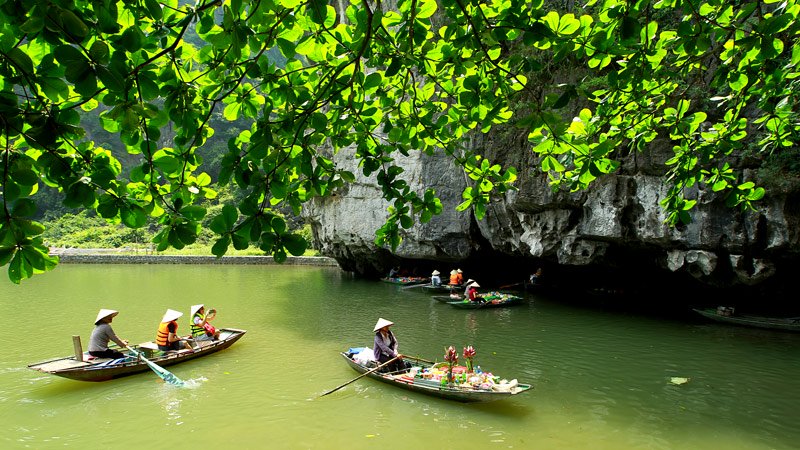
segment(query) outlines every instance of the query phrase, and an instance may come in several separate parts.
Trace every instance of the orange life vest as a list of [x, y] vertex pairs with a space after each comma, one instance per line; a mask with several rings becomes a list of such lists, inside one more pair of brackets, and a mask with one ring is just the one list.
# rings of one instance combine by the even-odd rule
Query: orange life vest
[[449, 283], [453, 285], [457, 285], [460, 284], [458, 274], [454, 274], [450, 275], [450, 281]]
[[169, 344], [168, 338], [170, 333], [168, 328], [170, 324], [175, 323], [175, 332], [177, 335], [177, 322], [173, 321], [171, 322], [164, 322], [160, 323], [157, 334], [156, 340], [156, 344], [163, 346], [168, 346]]

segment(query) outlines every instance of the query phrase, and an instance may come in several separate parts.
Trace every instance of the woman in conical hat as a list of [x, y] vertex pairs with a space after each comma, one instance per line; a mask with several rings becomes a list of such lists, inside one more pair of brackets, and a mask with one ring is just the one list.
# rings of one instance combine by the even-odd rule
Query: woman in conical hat
[[95, 322], [95, 327], [91, 334], [88, 351], [91, 356], [102, 358], [110, 358], [115, 359], [124, 357], [125, 355], [118, 351], [109, 349], [108, 346], [109, 341], [113, 341], [121, 348], [125, 348], [128, 342], [119, 338], [115, 333], [110, 325], [114, 317], [118, 315], [118, 311], [109, 309], [101, 309], [98, 313]]
[[192, 350], [190, 344], [178, 336], [177, 331], [178, 325], [176, 320], [184, 314], [176, 310], [168, 309], [162, 318], [158, 328], [156, 340], [159, 350], [166, 351], [186, 349]]
[[477, 287], [481, 287], [480, 286], [477, 282], [472, 282], [472, 283], [468, 285], [466, 295], [468, 300], [473, 301], [482, 301], [482, 297], [478, 296], [477, 291]]
[[190, 309], [191, 322], [190, 326], [192, 338], [196, 341], [211, 341], [219, 338], [219, 331], [208, 322], [216, 316], [216, 312], [214, 309], [210, 309], [206, 315], [204, 304], [199, 304], [197, 305], [193, 305]]
[[375, 336], [373, 349], [374, 353], [374, 357], [378, 364], [383, 364], [395, 358], [395, 360], [380, 370], [383, 372], [390, 372], [401, 371], [407, 368], [405, 364], [402, 360], [402, 356], [398, 351], [398, 343], [394, 335], [389, 328], [394, 323], [380, 317], [374, 327]]

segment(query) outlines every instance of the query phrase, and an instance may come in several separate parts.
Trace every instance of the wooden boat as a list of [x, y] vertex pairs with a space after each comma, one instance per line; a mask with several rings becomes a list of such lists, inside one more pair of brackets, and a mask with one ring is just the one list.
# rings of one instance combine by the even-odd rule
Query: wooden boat
[[697, 313], [709, 319], [726, 323], [759, 328], [793, 331], [800, 331], [800, 317], [782, 318], [776, 318], [738, 314], [732, 315], [727, 315], [719, 314], [716, 309], [692, 309]]
[[491, 292], [480, 295], [484, 301], [472, 301], [466, 300], [446, 302], [452, 306], [463, 309], [477, 309], [503, 307], [517, 305], [523, 302], [522, 297], [504, 293], [496, 292]]
[[461, 285], [455, 285], [444, 284], [436, 286], [428, 285], [422, 286], [422, 288], [429, 292], [450, 292], [454, 291], [459, 292], [463, 291], [464, 287]]
[[[367, 374], [366, 376], [388, 384], [394, 385], [404, 389], [446, 399], [467, 403], [488, 402], [507, 398], [530, 390], [532, 386], [528, 384], [519, 384], [508, 390], [497, 390], [461, 387], [456, 385], [450, 386], [443, 386], [439, 383], [419, 378], [413, 378], [407, 373], [400, 374], [382, 373], [377, 371]], [[350, 367], [356, 371], [363, 374], [372, 369], [355, 361], [352, 357], [352, 353], [341, 352], [342, 356]], [[433, 365], [418, 359], [415, 365], [427, 368]], [[413, 356], [406, 359], [414, 360]]]
[[386, 277], [387, 278], [381, 278], [381, 281], [392, 284], [400, 285], [404, 286], [422, 284], [429, 283], [431, 279], [424, 277], [394, 277], [390, 278]]
[[[146, 363], [135, 356], [129, 356], [115, 360], [104, 358], [97, 358], [90, 360], [78, 361], [74, 355], [41, 362], [29, 365], [30, 369], [79, 381], [104, 381], [151, 370]], [[148, 360], [162, 367], [177, 364], [211, 354], [229, 347], [242, 337], [247, 331], [233, 328], [221, 328], [220, 333], [220, 339], [216, 341], [198, 341], [195, 351], [186, 350], [163, 352], [155, 350], [156, 346], [151, 342], [132, 347], [142, 352]]]
[[433, 299], [439, 302], [448, 303], [458, 301], [460, 301], [461, 296], [457, 297], [459, 298], [454, 298], [450, 296], [437, 295], [439, 296], [432, 296]]

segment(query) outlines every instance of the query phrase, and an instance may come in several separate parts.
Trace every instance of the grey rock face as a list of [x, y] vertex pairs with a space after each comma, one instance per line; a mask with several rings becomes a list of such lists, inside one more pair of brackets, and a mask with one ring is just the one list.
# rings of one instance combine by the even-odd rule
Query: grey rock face
[[[761, 201], [757, 210], [744, 212], [726, 207], [722, 198], [710, 191], [698, 190], [694, 194], [699, 202], [692, 213], [694, 222], [688, 226], [670, 227], [665, 224], [666, 216], [660, 205], [667, 189], [658, 169], [666, 156], [655, 151], [646, 156], [634, 155], [625, 160], [619, 173], [599, 180], [587, 191], [576, 193], [552, 193], [546, 176], [537, 171], [534, 158], [524, 142], [507, 142], [490, 136], [478, 138], [472, 143], [491, 161], [518, 168], [518, 190], [509, 192], [489, 205], [484, 221], [476, 221], [470, 212], [455, 212], [468, 178], [447, 156], [414, 153], [397, 161], [405, 170], [404, 177], [417, 193], [431, 187], [442, 200], [444, 212], [426, 224], [417, 224], [404, 233], [402, 243], [394, 255], [374, 245], [374, 234], [388, 215], [386, 202], [373, 181], [360, 176], [357, 182], [332, 197], [312, 203], [306, 211], [323, 254], [337, 259], [343, 268], [361, 273], [381, 273], [398, 258], [435, 262], [466, 261], [486, 252], [523, 260], [579, 267], [635, 267], [641, 272], [672, 273], [708, 286], [755, 286], [772, 280], [781, 273], [781, 266], [796, 267], [800, 250], [800, 209], [784, 196], [768, 197]], [[350, 155], [340, 152], [335, 158], [337, 164], [360, 174]], [[629, 261], [618, 257], [620, 253], [637, 252], [648, 257]]]

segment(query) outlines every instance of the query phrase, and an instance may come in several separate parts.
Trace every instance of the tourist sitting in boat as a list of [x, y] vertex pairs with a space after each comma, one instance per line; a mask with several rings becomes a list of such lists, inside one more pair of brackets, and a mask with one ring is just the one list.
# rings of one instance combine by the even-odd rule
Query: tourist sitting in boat
[[441, 284], [440, 272], [438, 270], [434, 270], [432, 273], [431, 278], [431, 285], [434, 286], [440, 286]]
[[219, 331], [209, 323], [216, 315], [216, 310], [212, 309], [209, 310], [208, 314], [205, 313], [205, 309], [203, 304], [193, 305], [190, 310], [192, 318], [192, 323], [190, 324], [191, 336], [196, 341], [210, 341], [219, 339]]
[[402, 360], [402, 354], [398, 353], [398, 343], [394, 335], [389, 328], [394, 323], [380, 317], [374, 328], [375, 336], [373, 350], [375, 359], [379, 365], [381, 365], [395, 358], [395, 360], [381, 369], [380, 372], [401, 372], [408, 369], [407, 363]]
[[118, 315], [118, 311], [107, 309], [101, 309], [99, 312], [95, 321], [95, 327], [91, 334], [88, 350], [91, 356], [99, 358], [110, 358], [114, 359], [126, 357], [123, 353], [108, 348], [109, 341], [113, 341], [121, 348], [125, 348], [129, 341], [120, 339], [115, 333], [110, 325], [114, 317]]
[[156, 341], [159, 350], [166, 351], [186, 349], [191, 350], [191, 347], [187, 341], [180, 338], [177, 334], [177, 327], [178, 329], [177, 319], [181, 317], [184, 313], [170, 309], [168, 309], [162, 318], [157, 334]]
[[456, 282], [455, 284], [459, 285], [463, 284], [463, 273], [461, 269], [460, 268], [456, 270]]
[[484, 301], [482, 297], [478, 296], [477, 288], [481, 286], [478, 283], [473, 281], [472, 283], [468, 284], [467, 288], [466, 295], [467, 300], [472, 301], [479, 301], [477, 302]]
[[460, 285], [459, 281], [457, 269], [456, 271], [455, 269], [450, 272], [449, 284], [452, 285]]

